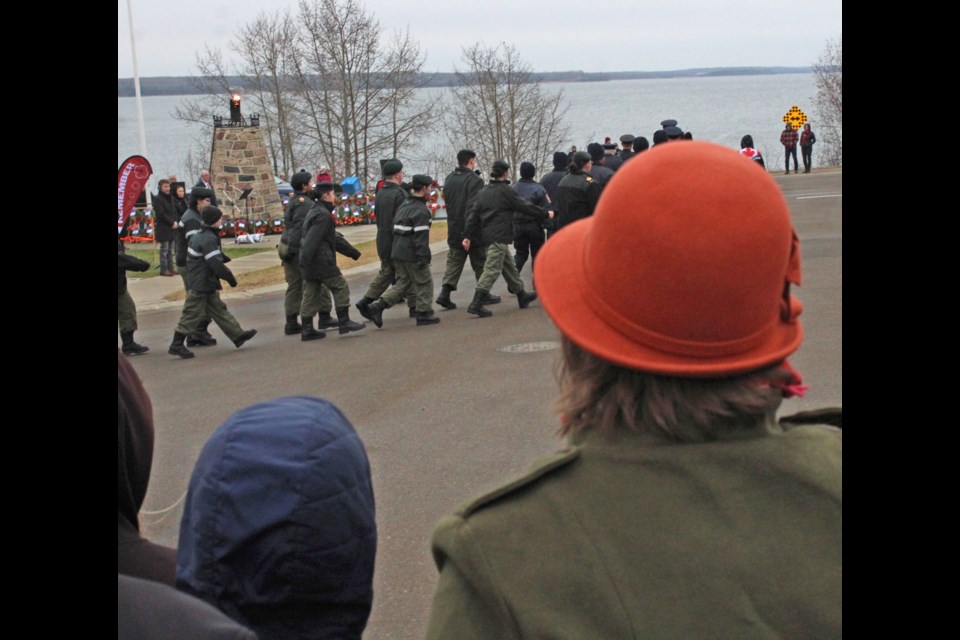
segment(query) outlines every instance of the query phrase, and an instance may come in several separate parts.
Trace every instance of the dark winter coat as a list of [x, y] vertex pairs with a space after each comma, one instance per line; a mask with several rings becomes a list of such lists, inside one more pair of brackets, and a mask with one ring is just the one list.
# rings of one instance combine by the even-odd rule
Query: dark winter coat
[[230, 417], [212, 435], [201, 452], [191, 478], [181, 520], [177, 561], [176, 588], [201, 598], [258, 633], [261, 639], [359, 640], [371, 610], [373, 594], [372, 582], [377, 541], [374, 500], [369, 463], [361, 440], [345, 416], [330, 402], [312, 397], [285, 397], [249, 406]]
[[[544, 212], [549, 209], [546, 189], [541, 185], [529, 178], [522, 178], [512, 186], [515, 193], [522, 198], [544, 209]], [[534, 223], [541, 224], [546, 214], [539, 214], [535, 216], [526, 211], [514, 211], [514, 223], [521, 224]]]
[[462, 242], [465, 236], [464, 232], [467, 214], [470, 206], [484, 185], [482, 179], [472, 171], [464, 167], [459, 167], [446, 177], [443, 187], [443, 192], [447, 215], [448, 232], [448, 244], [451, 248], [462, 249]]
[[391, 259], [427, 265], [431, 263], [431, 253], [429, 245], [429, 233], [432, 220], [424, 198], [410, 197], [401, 206], [394, 219], [394, 235]]
[[283, 218], [284, 230], [281, 236], [281, 243], [285, 244], [287, 249], [281, 249], [281, 258], [290, 261], [295, 261], [301, 248], [303, 224], [307, 214], [315, 205], [314, 200], [304, 193], [299, 193], [290, 199]]
[[342, 275], [336, 261], [337, 237], [335, 221], [333, 217], [333, 205], [322, 201], [315, 203], [306, 215], [303, 224], [303, 234], [300, 248], [299, 261], [301, 275], [304, 279], [319, 280]]
[[156, 242], [168, 242], [175, 239], [175, 234], [173, 225], [176, 220], [176, 213], [172, 198], [169, 194], [158, 192], [154, 197], [153, 201], [154, 213], [154, 238]]
[[192, 291], [208, 293], [222, 289], [221, 279], [235, 286], [236, 279], [226, 264], [231, 259], [223, 253], [218, 229], [205, 224], [201, 231], [192, 236], [189, 241], [187, 264], [187, 288]]
[[559, 198], [559, 184], [563, 177], [567, 175], [567, 171], [554, 171], [547, 174], [541, 178], [540, 183], [546, 191], [550, 201], [548, 208], [556, 212]]
[[569, 223], [592, 215], [601, 194], [601, 188], [589, 174], [577, 169], [571, 169], [565, 177], [560, 181], [557, 207], [556, 226], [558, 230]]
[[176, 195], [172, 195], [171, 198], [174, 208], [174, 213], [175, 219], [178, 223], [188, 208], [187, 204], [186, 199], [176, 197]]
[[123, 242], [118, 237], [118, 295], [122, 295], [127, 290], [127, 280], [126, 271], [130, 270], [141, 272], [147, 271], [150, 267], [150, 263], [135, 257], [126, 254]]
[[393, 182], [385, 182], [383, 187], [377, 195], [375, 202], [375, 212], [377, 228], [377, 236], [376, 240], [378, 254], [381, 260], [390, 259], [392, 251], [394, 217], [401, 205], [406, 200], [407, 195], [403, 188]]
[[606, 186], [609, 181], [614, 176], [614, 171], [602, 164], [594, 163], [590, 171], [590, 174], [599, 185], [601, 189]]
[[465, 236], [475, 243], [486, 245], [495, 243], [502, 244], [512, 243], [514, 238], [513, 225], [515, 214], [518, 213], [542, 220], [547, 215], [545, 210], [525, 200], [516, 194], [511, 187], [509, 181], [492, 181], [487, 186], [480, 190], [468, 213], [465, 229]]
[[178, 267], [186, 267], [189, 242], [190, 238], [201, 230], [203, 226], [203, 222], [199, 213], [194, 208], [188, 208], [181, 217], [178, 224], [175, 261]]

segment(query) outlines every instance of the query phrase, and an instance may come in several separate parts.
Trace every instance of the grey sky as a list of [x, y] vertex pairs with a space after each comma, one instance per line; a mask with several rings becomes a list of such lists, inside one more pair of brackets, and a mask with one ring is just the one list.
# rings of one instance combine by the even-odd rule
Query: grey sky
[[[515, 45], [523, 58], [539, 71], [583, 70], [588, 71], [651, 71], [720, 66], [805, 66], [814, 62], [828, 39], [842, 34], [842, 0], [660, 0], [533, 1], [513, 0], [485, 0], [474, 2], [443, 0], [368, 0], [364, 3], [386, 30], [408, 27], [427, 55], [426, 71], [450, 72], [459, 61], [462, 46], [478, 41], [492, 45], [502, 41]], [[237, 28], [262, 13], [298, 6], [295, 0], [131, 0], [140, 76], [181, 76], [194, 74], [195, 53], [205, 44], [220, 48], [229, 59], [231, 37]], [[132, 77], [133, 71], [126, 0], [118, 0], [118, 77]]]

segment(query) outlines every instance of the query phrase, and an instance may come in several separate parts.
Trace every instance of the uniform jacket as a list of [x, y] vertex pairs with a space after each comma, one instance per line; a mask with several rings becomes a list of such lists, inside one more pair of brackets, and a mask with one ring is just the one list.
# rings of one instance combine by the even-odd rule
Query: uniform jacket
[[841, 637], [842, 441], [838, 430], [807, 426], [784, 431], [771, 422], [768, 433], [704, 443], [665, 443], [650, 435], [622, 434], [611, 441], [594, 432], [573, 440], [569, 449], [541, 460], [524, 476], [466, 504], [440, 521], [433, 536], [433, 552], [440, 574], [427, 635], [428, 639], [549, 638], [554, 640], [648, 638], [825, 639]]
[[173, 586], [175, 570], [175, 550], [148, 541], [140, 535], [138, 515], [148, 489], [154, 444], [154, 427], [151, 401], [137, 373], [127, 359], [118, 349], [118, 574], [128, 575]]
[[474, 243], [485, 245], [496, 243], [505, 244], [512, 243], [514, 238], [513, 227], [514, 218], [517, 213], [541, 220], [546, 216], [546, 211], [517, 195], [511, 187], [509, 181], [498, 181], [494, 180], [480, 190], [468, 212], [464, 235]]
[[154, 237], [157, 242], [167, 242], [175, 239], [175, 233], [173, 227], [174, 222], [176, 222], [176, 212], [174, 206], [172, 197], [159, 191], [154, 197], [153, 201], [155, 218], [154, 221]]
[[150, 263], [135, 257], [126, 254], [123, 242], [118, 237], [118, 295], [123, 294], [127, 289], [127, 280], [126, 271], [130, 270], [141, 272], [146, 271], [150, 268]]
[[298, 193], [291, 198], [284, 213], [284, 230], [281, 236], [281, 241], [286, 247], [281, 249], [281, 258], [285, 258], [290, 261], [296, 260], [301, 247], [303, 224], [306, 215], [315, 205], [314, 200], [304, 193]]
[[400, 206], [394, 219], [394, 236], [391, 256], [392, 260], [399, 260], [426, 265], [431, 263], [431, 253], [429, 243], [429, 233], [432, 222], [429, 210], [424, 199], [411, 196]]
[[176, 587], [210, 603], [258, 633], [262, 640], [285, 638], [301, 640], [359, 640], [372, 607], [372, 583], [377, 541], [374, 500], [369, 463], [361, 440], [344, 415], [328, 401], [309, 397], [287, 397], [253, 405], [228, 418], [212, 435], [199, 455], [189, 486], [180, 527]]
[[378, 256], [383, 260], [389, 260], [392, 252], [394, 217], [401, 204], [406, 200], [407, 195], [403, 188], [393, 182], [386, 182], [376, 197], [375, 204], [375, 212], [377, 228], [377, 246]]
[[[522, 178], [512, 185], [513, 190], [522, 198], [540, 207], [545, 211], [549, 209], [546, 189], [541, 185], [531, 179], [526, 178]], [[539, 225], [546, 216], [542, 215], [533, 216], [526, 212], [517, 211], [514, 215], [514, 220], [515, 224], [535, 223]]]
[[201, 230], [203, 223], [201, 216], [194, 208], [188, 208], [181, 217], [178, 224], [175, 261], [177, 266], [182, 267], [187, 266], [187, 254], [190, 238]]
[[600, 196], [601, 187], [590, 175], [582, 171], [573, 169], [560, 180], [557, 209], [558, 213], [555, 222], [557, 230], [572, 222], [592, 215]]
[[230, 259], [222, 251], [219, 229], [204, 224], [202, 229], [190, 238], [189, 242], [187, 264], [187, 289], [194, 291], [208, 293], [222, 289], [221, 279], [233, 284], [237, 283], [236, 279], [226, 264]]
[[303, 224], [303, 236], [301, 244], [299, 259], [300, 271], [303, 278], [308, 279], [320, 280], [341, 275], [341, 271], [336, 262], [337, 238], [336, 226], [332, 215], [333, 205], [322, 201], [315, 203], [306, 215]]
[[603, 166], [615, 173], [622, 165], [623, 161], [619, 155], [613, 154], [604, 154], [604, 162]]
[[590, 171], [590, 174], [599, 185], [600, 185], [601, 189], [606, 186], [609, 181], [614, 176], [614, 171], [604, 165], [594, 163]]
[[447, 214], [448, 226], [448, 247], [462, 250], [467, 213], [477, 195], [483, 187], [483, 180], [471, 170], [463, 167], [459, 167], [446, 177], [443, 187], [443, 191]]
[[565, 171], [554, 171], [545, 175], [541, 178], [540, 183], [545, 189], [550, 201], [548, 208], [556, 212], [559, 195], [559, 184], [562, 179], [568, 173]]

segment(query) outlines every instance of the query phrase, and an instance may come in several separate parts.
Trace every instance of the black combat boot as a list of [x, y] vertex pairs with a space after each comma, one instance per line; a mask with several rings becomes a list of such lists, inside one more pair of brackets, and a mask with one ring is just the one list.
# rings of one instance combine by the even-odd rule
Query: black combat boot
[[490, 305], [497, 304], [501, 302], [501, 296], [492, 295], [487, 291], [485, 291], [483, 299], [480, 301], [482, 305]]
[[212, 320], [208, 319], [201, 322], [197, 329], [189, 336], [187, 338], [186, 342], [187, 346], [195, 347], [200, 346], [214, 346], [217, 344], [217, 340], [209, 333], [208, 328], [211, 321]]
[[257, 333], [257, 329], [250, 329], [252, 330], [245, 331], [236, 339], [233, 341], [236, 347], [239, 348], [246, 342], [253, 338]]
[[375, 301], [372, 298], [364, 297], [355, 305], [362, 317], [367, 319], [373, 321], [373, 318], [368, 310], [369, 306]]
[[184, 344], [184, 341], [187, 335], [175, 331], [173, 340], [168, 349], [169, 354], [178, 356], [185, 359], [193, 358], [195, 354], [188, 349]]
[[522, 291], [517, 294], [518, 303], [520, 308], [523, 309], [527, 308], [531, 302], [535, 301], [538, 297], [538, 294], [535, 292], [530, 292]]
[[[347, 306], [335, 308], [339, 322], [339, 333], [341, 335], [361, 330], [365, 328], [365, 323], [360, 323], [352, 321], [349, 316], [349, 307]], [[368, 308], [372, 313], [373, 302]]]
[[448, 310], [456, 309], [457, 305], [451, 301], [450, 295], [453, 290], [449, 285], [443, 285], [440, 294], [436, 300], [436, 303]]
[[474, 314], [480, 317], [489, 317], [494, 314], [490, 311], [483, 306], [483, 301], [488, 294], [488, 291], [477, 289], [473, 299], [467, 309], [468, 313]]
[[420, 314], [416, 311], [416, 307], [415, 306], [413, 307], [408, 307], [408, 317], [413, 318], [418, 318]]
[[367, 308], [369, 315], [365, 316], [375, 324], [378, 328], [382, 327], [382, 315], [384, 310], [390, 307], [386, 302], [380, 299], [370, 304]]
[[296, 314], [286, 316], [286, 322], [284, 328], [284, 335], [292, 335], [301, 334], [302, 328], [298, 320], [297, 314]]
[[148, 352], [150, 348], [139, 344], [134, 341], [134, 331], [129, 331], [127, 332], [121, 332], [122, 346], [121, 350], [124, 355], [139, 355]]
[[419, 312], [417, 315], [417, 326], [431, 325], [439, 323], [441, 320], [432, 310], [424, 312]]
[[318, 329], [335, 328], [339, 327], [339, 321], [331, 316], [330, 312], [326, 313], [318, 313], [317, 325]]
[[302, 317], [302, 326], [301, 341], [310, 341], [325, 338], [326, 334], [323, 330], [318, 331], [313, 328], [313, 321], [312, 317]]

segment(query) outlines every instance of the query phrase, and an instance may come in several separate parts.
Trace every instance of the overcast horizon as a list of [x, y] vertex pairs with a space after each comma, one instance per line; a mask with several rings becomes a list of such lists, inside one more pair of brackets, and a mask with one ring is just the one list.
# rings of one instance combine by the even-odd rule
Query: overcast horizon
[[[479, 41], [492, 46], [502, 41], [515, 46], [523, 59], [537, 72], [567, 71], [602, 72], [639, 71], [647, 72], [720, 67], [807, 67], [814, 63], [830, 39], [842, 36], [842, 2], [835, 0], [810, 0], [802, 5], [766, 0], [677, 0], [668, 6], [644, 0], [607, 0], [599, 5], [567, 0], [521, 4], [508, 0], [490, 0], [478, 5], [441, 5], [423, 0], [411, 0], [401, 3], [370, 0], [362, 4], [377, 17], [385, 34], [408, 27], [426, 55], [425, 73], [452, 72], [460, 62], [461, 48]], [[139, 77], [195, 76], [195, 56], [205, 45], [220, 49], [228, 60], [232, 59], [231, 38], [237, 29], [262, 13], [297, 8], [295, 0], [200, 0], [166, 0], [162, 3], [131, 0]], [[118, 0], [118, 79], [134, 77], [126, 0]]]

